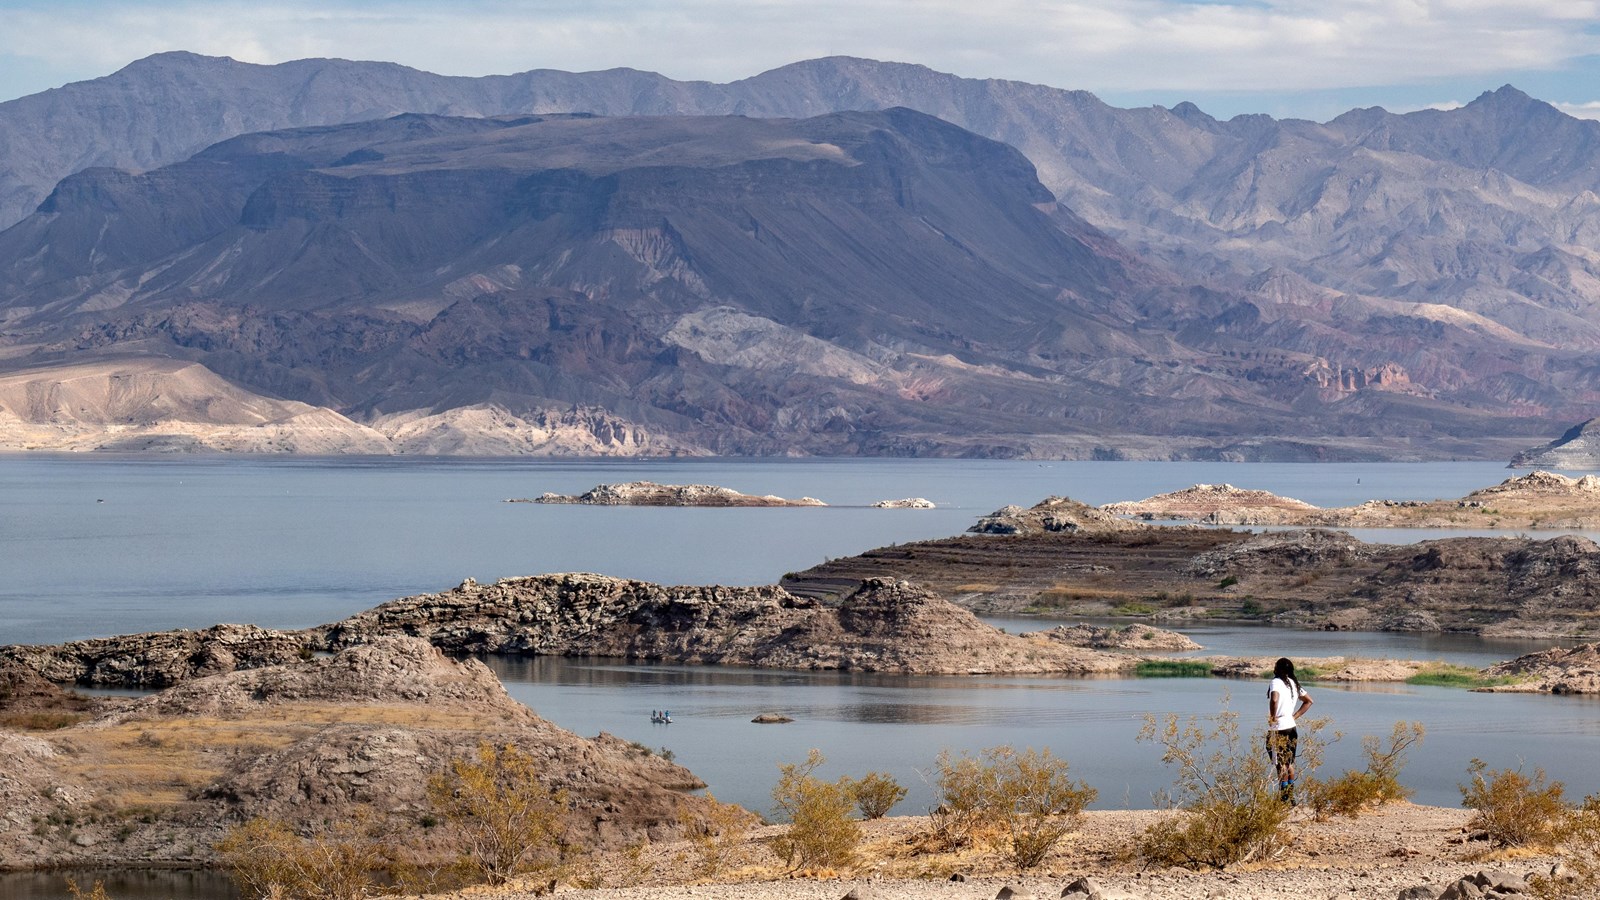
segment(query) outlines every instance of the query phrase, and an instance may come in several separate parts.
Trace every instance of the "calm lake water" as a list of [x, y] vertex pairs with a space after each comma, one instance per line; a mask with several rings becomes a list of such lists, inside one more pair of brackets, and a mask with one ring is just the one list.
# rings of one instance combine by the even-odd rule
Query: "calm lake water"
[[[332, 621], [393, 597], [445, 589], [469, 575], [481, 581], [546, 572], [589, 571], [674, 584], [762, 584], [825, 560], [888, 544], [954, 535], [999, 506], [1064, 494], [1096, 505], [1214, 481], [1265, 489], [1326, 506], [1374, 498], [1423, 499], [1458, 496], [1513, 474], [1494, 462], [1360, 465], [962, 461], [934, 460], [503, 461], [233, 458], [122, 458], [99, 456], [0, 456], [0, 643], [35, 643], [177, 627], [204, 627], [222, 621], [297, 628]], [[605, 508], [502, 503], [548, 491], [578, 493], [599, 483], [641, 480], [722, 484], [746, 492], [822, 498], [834, 508], [736, 509]], [[936, 510], [866, 509], [875, 500], [922, 496], [940, 504]], [[1369, 533], [1368, 538], [1401, 541], [1443, 537], [1446, 531]]]
[[[1062, 494], [1097, 505], [1215, 481], [1268, 490], [1328, 507], [1367, 500], [1452, 498], [1512, 475], [1496, 463], [1366, 464], [1352, 465], [854, 460], [692, 461], [508, 461], [219, 458], [134, 459], [99, 456], [0, 456], [0, 644], [43, 642], [231, 621], [292, 628], [332, 621], [393, 597], [448, 588], [468, 575], [480, 580], [557, 571], [591, 571], [668, 583], [763, 584], [826, 559], [888, 544], [954, 535], [997, 507]], [[1206, 679], [922, 678], [537, 660], [492, 660], [513, 695], [556, 723], [587, 736], [606, 731], [673, 754], [708, 782], [719, 797], [766, 812], [778, 762], [797, 761], [813, 746], [829, 757], [825, 776], [887, 770], [913, 791], [896, 812], [922, 812], [932, 797], [925, 778], [940, 748], [972, 751], [1001, 744], [1050, 748], [1100, 790], [1100, 807], [1143, 807], [1170, 779], [1155, 748], [1133, 739], [1146, 714], [1214, 714], [1226, 697], [1254, 729], [1263, 686]], [[1468, 760], [1477, 755], [1495, 766], [1542, 765], [1578, 795], [1599, 790], [1600, 702], [1586, 699], [1472, 694], [1457, 690], [1387, 686], [1365, 690], [1319, 687], [1315, 709], [1348, 735], [1330, 751], [1330, 766], [1357, 765], [1360, 735], [1386, 733], [1395, 720], [1422, 720], [1429, 732], [1403, 779], [1423, 802], [1456, 805]], [[1207, 623], [1186, 629], [1211, 652], [1447, 659], [1479, 666], [1547, 645], [1527, 642], [1486, 643], [1470, 637], [1286, 631]], [[638, 479], [718, 484], [749, 492], [822, 498], [832, 508], [735, 510], [608, 508], [506, 504], [502, 500]], [[120, 873], [112, 897], [216, 897], [226, 890], [212, 875]], [[59, 878], [0, 875], [2, 898], [63, 897]], [[936, 510], [875, 510], [868, 503], [911, 495], [932, 499]], [[1451, 532], [1362, 532], [1364, 540], [1415, 541]], [[757, 727], [748, 719], [765, 710], [790, 714], [794, 724]], [[1013, 633], [1054, 624], [1032, 619], [994, 621]], [[675, 724], [652, 727], [648, 712], [671, 708]]]

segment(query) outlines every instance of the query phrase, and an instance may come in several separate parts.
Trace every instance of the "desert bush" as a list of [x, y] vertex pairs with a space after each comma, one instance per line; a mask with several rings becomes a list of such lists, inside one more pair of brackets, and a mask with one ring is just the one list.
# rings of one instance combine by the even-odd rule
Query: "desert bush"
[[[1204, 718], [1148, 717], [1138, 739], [1162, 746], [1162, 761], [1176, 769], [1175, 793], [1167, 799], [1182, 812], [1151, 827], [1138, 839], [1138, 853], [1152, 863], [1190, 868], [1221, 868], [1229, 864], [1268, 856], [1278, 847], [1291, 807], [1280, 796], [1275, 769], [1256, 734], [1241, 736], [1239, 715], [1225, 707], [1218, 715]], [[1297, 768], [1302, 779], [1310, 779], [1320, 764], [1323, 745], [1320, 734], [1326, 720], [1301, 721]]]
[[474, 758], [455, 759], [447, 771], [428, 780], [427, 795], [438, 816], [442, 833], [457, 856], [457, 864], [477, 880], [500, 885], [512, 876], [553, 872], [570, 849], [564, 840], [563, 820], [569, 808], [566, 792], [549, 790], [536, 778], [537, 764], [531, 755], [509, 744], [499, 748], [482, 742]]
[[780, 777], [772, 792], [776, 813], [790, 822], [789, 828], [773, 842], [774, 849], [792, 867], [798, 869], [822, 867], [841, 868], [849, 865], [861, 840], [860, 825], [848, 816], [856, 803], [847, 778], [829, 783], [818, 778], [814, 774], [825, 760], [819, 750], [812, 749], [803, 763], [780, 764]]
[[1589, 795], [1581, 806], [1564, 817], [1555, 828], [1552, 841], [1557, 855], [1564, 867], [1564, 871], [1531, 879], [1530, 886], [1535, 896], [1543, 900], [1584, 900], [1600, 895], [1600, 795]]
[[995, 800], [1001, 811], [1007, 834], [1006, 842], [1002, 846], [1003, 854], [1019, 869], [1030, 869], [1041, 863], [1058, 841], [1073, 828], [1082, 812], [1097, 797], [1097, 791], [1083, 782], [1070, 781], [1067, 761], [1052, 755], [1049, 750], [1037, 751], [1030, 748], [1019, 754], [1004, 747], [989, 751], [1001, 773], [996, 781], [999, 792]]
[[1409, 798], [1412, 792], [1399, 783], [1399, 775], [1404, 766], [1407, 751], [1422, 741], [1426, 731], [1420, 722], [1395, 722], [1386, 747], [1378, 737], [1370, 735], [1363, 737], [1362, 744], [1366, 765], [1361, 771], [1347, 770], [1339, 777], [1326, 781], [1308, 780], [1306, 787], [1310, 805], [1319, 820], [1335, 814], [1355, 818], [1365, 807]]
[[740, 845], [757, 819], [754, 814], [735, 804], [720, 802], [708, 791], [706, 797], [707, 805], [703, 816], [696, 816], [692, 810], [685, 808], [680, 814], [680, 821], [685, 827], [698, 854], [697, 873], [702, 878], [715, 878], [728, 868], [741, 862]]
[[379, 885], [388, 880], [385, 874], [391, 861], [383, 831], [369, 813], [361, 812], [348, 819], [340, 820], [308, 835], [298, 834], [286, 821], [256, 817], [230, 830], [216, 848], [245, 896], [283, 900], [355, 900], [380, 892]]
[[1469, 764], [1470, 783], [1460, 786], [1464, 807], [1475, 811], [1467, 827], [1483, 831], [1493, 847], [1511, 847], [1548, 844], [1569, 812], [1563, 800], [1564, 786], [1562, 782], [1547, 782], [1543, 768], [1535, 769], [1531, 779], [1519, 769], [1489, 770], [1485, 761], [1474, 759]]
[[109, 900], [103, 881], [99, 880], [94, 881], [89, 891], [84, 891], [80, 888], [75, 879], [68, 877], [66, 881], [67, 895], [75, 900]]
[[996, 847], [1020, 870], [1038, 865], [1064, 834], [1075, 825], [1077, 817], [1097, 795], [1096, 789], [1069, 779], [1067, 762], [1045, 751], [1026, 750], [1019, 754], [1010, 747], [1002, 746], [984, 750], [979, 756], [941, 754], [936, 762], [939, 803], [931, 817], [935, 837], [950, 849], [982, 842]]
[[855, 801], [856, 806], [864, 819], [872, 820], [884, 817], [893, 807], [906, 797], [908, 791], [891, 776], [881, 772], [871, 772], [859, 779], [846, 781]]

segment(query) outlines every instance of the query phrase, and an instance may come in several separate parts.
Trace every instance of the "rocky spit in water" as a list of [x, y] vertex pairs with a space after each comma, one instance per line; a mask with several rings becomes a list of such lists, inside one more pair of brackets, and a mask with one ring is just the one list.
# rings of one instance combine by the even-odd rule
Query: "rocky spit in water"
[[[1410, 544], [1365, 543], [1342, 531], [1318, 528], [1254, 533], [1192, 526], [1161, 526], [1127, 519], [1066, 498], [1052, 497], [1030, 508], [1006, 507], [982, 518], [964, 535], [879, 548], [786, 575], [780, 584], [793, 594], [830, 601], [868, 578], [899, 578], [921, 584], [980, 614], [1067, 617], [1129, 616], [1158, 621], [1217, 615], [1297, 628], [1479, 633], [1491, 637], [1586, 637], [1600, 632], [1600, 546], [1587, 537], [1566, 534], [1539, 541], [1526, 536], [1450, 538]], [[1517, 498], [1534, 496], [1547, 486], [1563, 499], [1580, 495], [1600, 503], [1600, 481], [1537, 473], [1473, 494], [1472, 516], [1495, 515]]]
[[733, 507], [816, 507], [828, 505], [815, 498], [788, 499], [772, 495], [751, 495], [720, 486], [699, 484], [683, 485], [660, 484], [647, 481], [599, 485], [579, 495], [566, 495], [548, 492], [532, 499], [513, 499], [506, 502], [527, 502], [545, 504], [565, 504], [611, 506]]
[[1592, 418], [1571, 428], [1559, 438], [1543, 446], [1529, 449], [1516, 454], [1509, 463], [1509, 468], [1549, 468], [1569, 470], [1600, 470], [1600, 418]]

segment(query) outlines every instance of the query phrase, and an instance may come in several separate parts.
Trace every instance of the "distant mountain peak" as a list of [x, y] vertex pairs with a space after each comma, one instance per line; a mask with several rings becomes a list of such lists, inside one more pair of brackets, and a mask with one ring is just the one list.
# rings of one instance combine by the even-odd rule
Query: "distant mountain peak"
[[1532, 107], [1552, 107], [1509, 84], [1505, 84], [1493, 91], [1485, 91], [1468, 104], [1466, 108], [1484, 107], [1491, 108], [1516, 109]]

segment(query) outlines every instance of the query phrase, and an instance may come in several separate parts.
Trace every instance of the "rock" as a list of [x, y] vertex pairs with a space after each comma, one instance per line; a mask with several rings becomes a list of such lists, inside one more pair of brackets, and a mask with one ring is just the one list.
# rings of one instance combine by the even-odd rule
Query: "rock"
[[758, 724], [780, 724], [791, 723], [796, 720], [792, 718], [778, 713], [762, 713], [753, 718], [750, 722]]
[[1565, 648], [1556, 648], [1525, 655], [1516, 659], [1488, 667], [1482, 674], [1489, 677], [1509, 677], [1518, 680], [1513, 684], [1496, 686], [1488, 690], [1503, 692], [1546, 692], [1558, 694], [1600, 694], [1600, 642]]
[[566, 495], [546, 493], [530, 501], [508, 501], [554, 504], [696, 507], [806, 507], [827, 506], [823, 501], [808, 497], [792, 500], [770, 495], [759, 496], [741, 493], [725, 487], [698, 484], [672, 485], [642, 481], [616, 484], [601, 484], [580, 495]]
[[1146, 529], [1151, 526], [1130, 522], [1110, 513], [1065, 497], [1050, 497], [1025, 510], [1016, 506], [1006, 506], [980, 519], [967, 531], [988, 534], [1092, 533]]
[[1523, 877], [1506, 870], [1483, 870], [1473, 876], [1473, 882], [1486, 891], [1493, 891], [1501, 894], [1526, 893], [1530, 890], [1528, 883]]
[[840, 900], [880, 900], [880, 894], [870, 888], [858, 886], [853, 888], [840, 898]]
[[1185, 651], [1201, 649], [1201, 645], [1180, 633], [1144, 625], [1112, 626], [1103, 627], [1080, 623], [1076, 625], [1060, 625], [1045, 631], [1028, 633], [1029, 637], [1039, 637], [1076, 647], [1144, 651]]
[[605, 656], [696, 664], [742, 665], [805, 670], [826, 669], [928, 673], [1113, 671], [1127, 663], [1125, 658], [1004, 634], [927, 589], [894, 579], [867, 579], [835, 608], [794, 596], [777, 587], [671, 587], [589, 574], [561, 574], [503, 580], [490, 585], [464, 585], [451, 591], [396, 600], [322, 629], [324, 643], [335, 648], [363, 643], [380, 636], [399, 633], [421, 636], [450, 653], [534, 653], [550, 655]]
[[1034, 894], [1021, 887], [1014, 887], [1010, 885], [1006, 885], [1001, 887], [995, 896], [995, 900], [1034, 900]]
[[947, 881], [961, 883], [966, 882], [968, 878], [965, 874], [957, 872], [957, 873], [952, 874]]
[[1103, 900], [1104, 892], [1098, 882], [1091, 878], [1085, 876], [1077, 879], [1068, 884], [1063, 890], [1060, 896], [1064, 898], [1083, 898], [1083, 900]]
[[872, 508], [895, 509], [931, 509], [936, 508], [936, 504], [924, 498], [904, 498], [896, 500], [881, 500], [871, 504]]
[[1428, 885], [1416, 885], [1401, 890], [1398, 894], [1396, 900], [1436, 900], [1438, 893], [1434, 888]]
[[1238, 525], [1277, 524], [1290, 517], [1284, 513], [1298, 514], [1319, 509], [1313, 505], [1293, 498], [1281, 497], [1266, 491], [1241, 489], [1228, 484], [1197, 484], [1183, 490], [1153, 496], [1141, 501], [1127, 501], [1103, 505], [1102, 510], [1120, 516], [1134, 516], [1144, 519], [1190, 520], [1216, 525]]
[[305, 633], [270, 630], [249, 625], [223, 624], [195, 631], [180, 630], [76, 641], [50, 646], [15, 645], [0, 648], [0, 659], [8, 658], [28, 666], [51, 682], [99, 686], [134, 687], [165, 687], [195, 678], [270, 665], [282, 665], [310, 654], [310, 640]]

